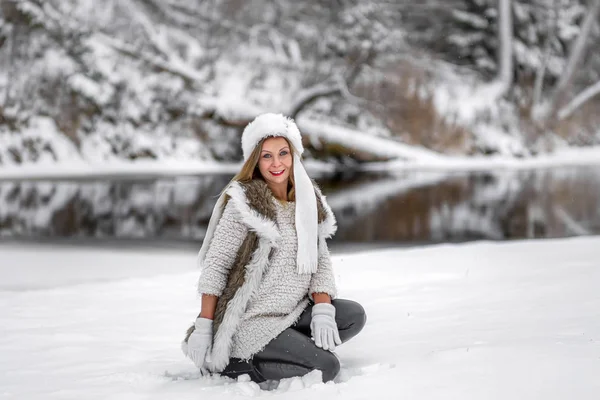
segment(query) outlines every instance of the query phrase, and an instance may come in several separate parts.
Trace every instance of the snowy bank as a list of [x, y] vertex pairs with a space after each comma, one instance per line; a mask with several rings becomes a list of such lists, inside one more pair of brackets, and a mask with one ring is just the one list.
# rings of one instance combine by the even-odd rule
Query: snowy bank
[[[600, 164], [600, 146], [579, 148], [562, 147], [553, 152], [519, 158], [507, 151], [500, 155], [486, 156], [456, 156], [439, 153], [420, 146], [406, 144], [390, 138], [376, 136], [357, 130], [307, 118], [299, 118], [298, 125], [307, 139], [318, 149], [324, 143], [341, 145], [349, 155], [362, 153], [369, 154], [376, 159], [389, 161], [363, 163], [355, 166], [358, 170], [370, 171], [427, 170], [447, 171], [468, 170], [488, 170], [500, 168], [532, 168]], [[199, 158], [184, 152], [170, 154], [166, 152], [155, 160], [142, 158], [131, 161], [124, 158], [101, 158], [96, 153], [100, 152], [98, 143], [89, 144], [82, 154], [54, 128], [45, 127], [51, 123], [47, 121], [37, 121], [43, 128], [31, 129], [22, 135], [0, 136], [0, 148], [10, 149], [10, 140], [22, 140], [29, 136], [42, 135], [44, 141], [38, 142], [39, 147], [46, 143], [55, 143], [56, 160], [40, 150], [38, 161], [26, 161], [20, 164], [0, 164], [0, 179], [35, 179], [90, 178], [117, 176], [144, 177], [216, 174], [233, 174], [239, 170], [241, 162], [225, 163]], [[312, 174], [327, 173], [339, 169], [346, 170], [350, 167], [308, 158], [305, 163]], [[503, 137], [493, 137], [492, 141], [502, 148]], [[152, 148], [151, 144], [142, 141], [147, 147]], [[183, 149], [188, 147], [185, 143], [181, 144]], [[143, 153], [143, 146], [137, 150]], [[487, 132], [489, 137], [494, 132]]]
[[[233, 175], [239, 171], [242, 163], [224, 163], [213, 161], [164, 161], [138, 160], [136, 161], [115, 161], [99, 163], [79, 161], [71, 163], [34, 163], [17, 166], [0, 166], [0, 179], [8, 180], [27, 179], [53, 179], [76, 178], [80, 179], [112, 177], [148, 177], [220, 174]], [[318, 174], [330, 172], [334, 170], [333, 166], [319, 161], [310, 160], [306, 164], [307, 169], [313, 174]]]
[[361, 169], [365, 171], [376, 172], [382, 172], [414, 170], [459, 171], [473, 171], [507, 169], [527, 169], [578, 166], [595, 166], [600, 165], [600, 146], [579, 148], [569, 147], [560, 149], [553, 152], [534, 156], [520, 158], [505, 156], [448, 156], [441, 160], [418, 160], [409, 162], [402, 160], [395, 160], [384, 162], [375, 162], [363, 165]]
[[252, 383], [221, 378], [202, 378], [177, 348], [183, 332], [199, 308], [193, 288], [197, 279], [194, 251], [149, 249], [145, 250], [108, 249], [0, 243], [0, 393], [8, 398], [47, 399], [224, 399], [256, 397], [295, 399], [315, 398], [342, 399], [538, 399], [597, 399], [600, 393], [600, 301], [599, 236], [575, 239], [446, 245], [400, 250], [391, 249], [353, 254], [336, 254], [333, 259], [341, 296], [362, 302], [369, 316], [364, 332], [337, 350], [343, 368], [335, 384], [319, 384], [315, 375], [288, 380], [269, 392]]
[[[0, 166], [0, 179], [10, 180], [25, 179], [95, 178], [104, 177], [147, 177], [215, 174], [234, 174], [241, 168], [241, 163], [225, 163], [205, 161], [198, 162], [188, 161], [114, 161], [103, 163], [90, 163], [79, 161], [71, 163], [35, 163], [18, 166]], [[475, 171], [505, 169], [529, 169], [574, 166], [600, 166], [600, 147], [566, 148], [552, 153], [526, 158], [518, 158], [503, 156], [445, 156], [439, 159], [431, 158], [417, 158], [413, 160], [395, 160], [384, 162], [375, 162], [362, 164], [357, 168], [361, 171], [372, 172], [389, 172], [413, 170], [428, 170], [452, 172], [457, 171]], [[331, 173], [336, 169], [336, 165], [316, 160], [306, 160], [307, 168], [312, 175]], [[344, 171], [349, 168], [344, 166]]]

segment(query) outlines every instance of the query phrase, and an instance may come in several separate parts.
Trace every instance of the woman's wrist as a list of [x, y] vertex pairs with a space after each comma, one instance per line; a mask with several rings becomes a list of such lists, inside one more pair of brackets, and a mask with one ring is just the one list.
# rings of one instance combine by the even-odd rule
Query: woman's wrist
[[331, 303], [331, 297], [326, 293], [313, 293], [312, 297], [315, 304], [324, 303]]
[[202, 294], [202, 304], [200, 313], [198, 317], [212, 320], [214, 319], [214, 315], [216, 308], [218, 297], [213, 295]]

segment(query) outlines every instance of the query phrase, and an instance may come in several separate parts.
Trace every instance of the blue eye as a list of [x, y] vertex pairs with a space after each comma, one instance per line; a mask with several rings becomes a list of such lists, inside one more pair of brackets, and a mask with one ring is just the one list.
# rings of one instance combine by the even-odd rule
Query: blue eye
[[289, 152], [285, 150], [281, 152], [280, 151], [280, 156], [284, 156], [289, 154]]
[[269, 158], [272, 156], [269, 154], [265, 154], [264, 153], [263, 158]]

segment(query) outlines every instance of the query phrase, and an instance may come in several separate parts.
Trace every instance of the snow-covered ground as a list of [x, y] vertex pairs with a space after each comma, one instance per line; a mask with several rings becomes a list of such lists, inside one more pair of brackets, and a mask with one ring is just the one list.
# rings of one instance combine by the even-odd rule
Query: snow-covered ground
[[216, 377], [200, 378], [193, 365], [180, 354], [179, 341], [199, 307], [194, 288], [197, 276], [194, 251], [179, 249], [122, 249], [6, 243], [0, 243], [0, 399], [225, 399], [264, 396], [268, 398], [387, 399], [598, 399], [600, 391], [600, 236], [574, 239], [493, 243], [489, 242], [334, 254], [334, 263], [341, 296], [361, 302], [369, 315], [364, 332], [338, 349], [343, 368], [335, 384], [318, 384], [315, 374], [282, 382], [277, 389], [263, 391], [253, 383]]

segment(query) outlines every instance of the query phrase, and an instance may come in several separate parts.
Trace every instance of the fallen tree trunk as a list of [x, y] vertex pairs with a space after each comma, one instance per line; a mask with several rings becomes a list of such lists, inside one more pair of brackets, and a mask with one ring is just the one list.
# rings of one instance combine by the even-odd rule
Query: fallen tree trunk
[[367, 153], [381, 160], [402, 159], [409, 161], [438, 161], [446, 157], [441, 154], [424, 148], [397, 142], [393, 140], [381, 137], [370, 135], [360, 131], [306, 118], [299, 118], [297, 122], [302, 133], [307, 136], [310, 141], [320, 140], [330, 144], [338, 144], [353, 152]]
[[[359, 162], [374, 161], [385, 161], [399, 159], [410, 161], [434, 162], [444, 160], [447, 156], [425, 148], [406, 144], [388, 138], [374, 136], [355, 129], [339, 126], [327, 122], [319, 121], [305, 117], [298, 117], [296, 122], [306, 141], [316, 149], [325, 148], [327, 155], [349, 157]], [[221, 104], [217, 98], [203, 97], [198, 104], [198, 116], [205, 118], [211, 118], [226, 126], [243, 127], [253, 120], [257, 115], [265, 111], [252, 106], [225, 104]], [[279, 112], [289, 116], [289, 110], [275, 110], [271, 112]]]

